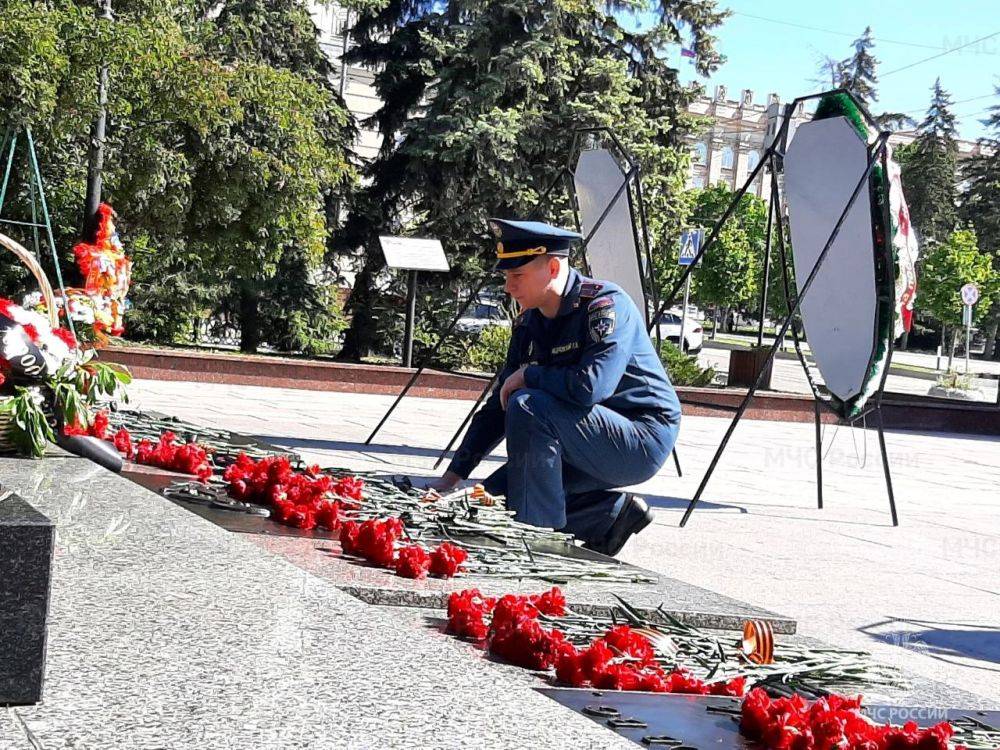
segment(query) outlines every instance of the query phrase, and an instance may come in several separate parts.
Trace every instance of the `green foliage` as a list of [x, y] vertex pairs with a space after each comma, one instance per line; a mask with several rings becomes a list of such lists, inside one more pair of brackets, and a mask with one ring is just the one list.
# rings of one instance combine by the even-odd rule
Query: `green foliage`
[[[746, 193], [741, 199], [736, 209], [694, 273], [692, 288], [694, 297], [702, 304], [729, 307], [744, 307], [756, 304], [762, 278], [762, 261], [766, 238], [767, 204], [760, 198]], [[727, 186], [721, 184], [695, 191], [693, 212], [697, 223], [702, 226], [712, 226], [722, 215], [734, 196]]]
[[[698, 66], [706, 71], [718, 63], [710, 32], [723, 18], [712, 0], [666, 0], [656, 5], [545, 0], [532, 4], [519, 0], [461, 3], [383, 1], [359, 3], [360, 16], [353, 33], [358, 45], [351, 58], [376, 70], [375, 84], [383, 105], [372, 118], [383, 136], [380, 156], [366, 170], [369, 183], [353, 203], [338, 253], [364, 252], [350, 303], [352, 321], [342, 356], [358, 357], [383, 345], [386, 338], [374, 313], [382, 262], [378, 234], [415, 234], [441, 238], [454, 268], [452, 276], [429, 279], [444, 296], [456, 280], [470, 285], [490, 268], [493, 243], [485, 237], [487, 216], [532, 215], [541, 194], [565, 163], [576, 127], [611, 126], [642, 165], [652, 233], [659, 248], [678, 227], [678, 203], [689, 159], [683, 137], [691, 121], [681, 113], [695, 92], [683, 87], [661, 53], [666, 46], [680, 42], [679, 27], [684, 24], [697, 41]], [[564, 194], [557, 191], [537, 216], [557, 224], [572, 225], [573, 216]], [[625, 10], [654, 11], [654, 25], [645, 32], [632, 32], [619, 21]]]
[[953, 233], [945, 242], [935, 246], [925, 258], [919, 293], [915, 304], [948, 326], [961, 326], [963, 304], [959, 290], [966, 283], [976, 283], [980, 288], [980, 300], [974, 309], [974, 323], [981, 321], [989, 310], [998, 292], [998, 276], [992, 267], [990, 256], [978, 250], [976, 234], [970, 230], [960, 230]]
[[[130, 336], [163, 340], [189, 339], [195, 321], [226, 309], [239, 309], [247, 350], [264, 340], [279, 346], [329, 347], [339, 325], [320, 266], [338, 217], [330, 207], [348, 194], [355, 173], [347, 158], [354, 127], [330, 80], [330, 64], [318, 46], [317, 33], [304, 0], [231, 2], [213, 14], [201, 0], [116, 0], [114, 22], [97, 19], [91, 3], [7, 1], [0, 17], [0, 110], [33, 124], [58, 246], [67, 267], [73, 265], [69, 250], [77, 239], [86, 182], [89, 126], [96, 107], [96, 69], [106, 63], [110, 77], [103, 195], [119, 213], [118, 229], [136, 261], [131, 311], [126, 321]], [[10, 210], [26, 212], [24, 180], [12, 186]], [[278, 279], [279, 272], [297, 281], [291, 288]]]
[[481, 332], [469, 350], [468, 360], [471, 367], [479, 371], [492, 373], [500, 370], [505, 361], [511, 338], [511, 329], [505, 326], [487, 326]]
[[852, 44], [854, 51], [853, 55], [844, 61], [839, 85], [852, 93], [867, 107], [878, 99], [877, 86], [877, 66], [879, 61], [873, 55], [874, 40], [872, 38], [872, 28], [867, 26], [861, 37], [854, 40]]
[[701, 368], [696, 356], [684, 354], [677, 346], [668, 341], [662, 341], [660, 348], [660, 358], [666, 369], [672, 384], [676, 386], [705, 387], [712, 384], [716, 373], [713, 368]]
[[902, 178], [911, 220], [921, 242], [941, 241], [951, 233], [957, 223], [957, 134], [954, 115], [950, 111], [951, 102], [949, 94], [942, 88], [939, 79], [934, 83], [932, 99], [926, 116], [919, 126], [915, 141], [897, 153], [902, 168]]
[[18, 387], [12, 397], [0, 398], [0, 413], [12, 421], [14, 429], [10, 429], [8, 434], [11, 441], [20, 453], [26, 456], [41, 457], [48, 442], [54, 442], [55, 436], [44, 410], [41, 396], [37, 389]]
[[68, 360], [39, 387], [16, 387], [13, 394], [0, 398], [0, 414], [13, 421], [13, 429], [8, 430], [8, 435], [19, 451], [26, 456], [41, 457], [48, 443], [56, 440], [52, 422], [53, 415], [57, 424], [73, 424], [86, 427], [92, 423], [92, 410], [102, 401], [122, 397], [127, 402], [123, 389], [132, 381], [130, 373], [120, 365], [96, 361], [94, 349], [86, 351], [80, 360]]
[[[980, 140], [980, 154], [963, 162], [963, 176], [967, 186], [962, 196], [960, 218], [974, 227], [981, 247], [992, 255], [996, 262], [996, 267], [1000, 269], [1000, 206], [1000, 104], [992, 106], [990, 116], [987, 121], [988, 136]], [[1000, 98], [1000, 85], [996, 89], [996, 96]]]
[[[968, 223], [975, 229], [981, 248], [991, 256], [995, 272], [1000, 273], [1000, 105], [995, 105], [987, 122], [989, 136], [980, 140], [980, 154], [964, 162], [962, 171], [967, 186], [961, 198], [960, 219]], [[986, 356], [995, 356], [995, 342], [1000, 323], [1000, 297], [993, 304], [986, 322], [987, 343]], [[1000, 97], [1000, 86], [995, 91]]]

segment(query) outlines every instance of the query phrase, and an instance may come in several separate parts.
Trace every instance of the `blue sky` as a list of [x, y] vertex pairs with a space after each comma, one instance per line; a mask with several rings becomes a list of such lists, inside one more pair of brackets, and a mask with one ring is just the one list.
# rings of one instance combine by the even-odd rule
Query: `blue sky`
[[[718, 83], [727, 86], [729, 98], [736, 98], [744, 87], [755, 90], [755, 102], [763, 102], [769, 92], [777, 92], [783, 101], [823, 89], [815, 81], [824, 54], [843, 59], [852, 53], [851, 41], [862, 33], [866, 25], [872, 26], [879, 67], [879, 99], [872, 111], [905, 111], [919, 121], [925, 113], [934, 79], [938, 76], [952, 96], [961, 138], [974, 139], [986, 133], [979, 121], [987, 116], [985, 109], [1000, 102], [994, 91], [1000, 83], [1000, 3], [996, 0], [955, 0], [951, 2], [850, 0], [820, 3], [797, 0], [721, 0], [719, 5], [735, 11], [718, 30], [719, 49], [728, 60], [709, 80], [696, 75], [693, 67], [676, 52], [673, 62], [679, 66], [683, 81], [700, 80], [710, 94]], [[900, 71], [895, 70], [994, 33], [993, 38]]]

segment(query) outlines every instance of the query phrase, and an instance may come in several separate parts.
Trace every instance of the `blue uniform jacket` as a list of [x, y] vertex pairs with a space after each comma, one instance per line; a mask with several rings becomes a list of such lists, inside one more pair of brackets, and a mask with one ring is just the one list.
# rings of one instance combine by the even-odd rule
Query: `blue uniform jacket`
[[505, 417], [499, 398], [500, 387], [514, 371], [526, 363], [525, 378], [527, 387], [541, 390], [570, 403], [586, 408], [599, 404], [630, 418], [652, 416], [676, 424], [680, 419], [679, 400], [648, 335], [642, 315], [630, 298], [617, 285], [587, 279], [571, 268], [561, 307], [555, 319], [548, 319], [537, 310], [526, 311], [515, 321], [505, 364], [493, 392], [474, 419], [449, 469], [466, 479], [483, 457], [495, 448], [504, 437]]

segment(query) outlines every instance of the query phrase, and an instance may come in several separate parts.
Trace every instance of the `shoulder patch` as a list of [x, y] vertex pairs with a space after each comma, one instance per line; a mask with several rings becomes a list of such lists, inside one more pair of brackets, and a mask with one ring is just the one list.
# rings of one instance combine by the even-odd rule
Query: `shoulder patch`
[[588, 330], [591, 338], [594, 342], [599, 343], [614, 332], [616, 324], [616, 314], [614, 310], [606, 307], [590, 313], [588, 319]]
[[586, 298], [594, 298], [603, 288], [603, 284], [596, 282], [588, 282], [590, 281], [581, 283], [580, 290], [580, 296]]
[[614, 306], [614, 300], [611, 295], [597, 298], [590, 302], [588, 306], [588, 311], [591, 312], [599, 310], [603, 308]]

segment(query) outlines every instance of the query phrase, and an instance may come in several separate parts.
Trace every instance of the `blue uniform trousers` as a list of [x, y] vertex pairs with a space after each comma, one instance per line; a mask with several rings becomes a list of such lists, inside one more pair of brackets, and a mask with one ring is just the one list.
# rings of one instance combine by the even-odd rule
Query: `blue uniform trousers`
[[668, 458], [677, 436], [680, 423], [653, 416], [643, 416], [632, 419], [598, 404], [590, 407], [575, 405], [537, 389], [526, 388], [515, 392], [509, 399], [505, 416], [508, 462], [485, 481], [486, 491], [506, 497], [508, 508], [515, 511], [517, 520], [537, 526], [566, 530], [585, 542], [596, 543], [603, 539], [624, 503], [625, 493], [611, 489], [639, 483], [652, 477]]

